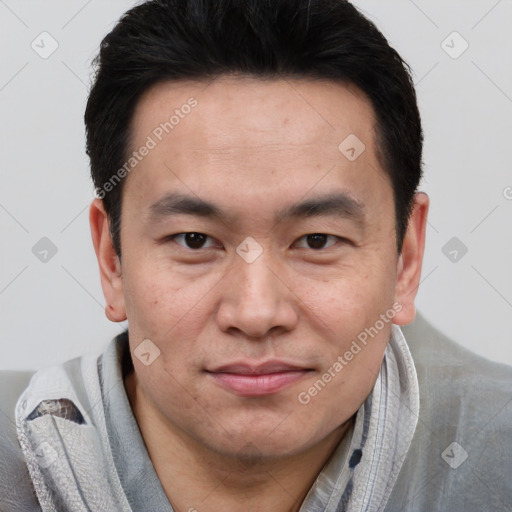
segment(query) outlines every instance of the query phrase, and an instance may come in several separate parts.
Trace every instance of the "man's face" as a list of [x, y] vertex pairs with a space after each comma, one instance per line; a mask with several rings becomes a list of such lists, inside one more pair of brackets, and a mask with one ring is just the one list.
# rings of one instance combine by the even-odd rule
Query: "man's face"
[[[264, 81], [250, 78], [223, 77], [211, 83], [184, 82], [160, 84], [147, 91], [138, 104], [133, 120], [133, 151], [148, 143], [148, 135], [157, 143], [129, 174], [123, 192], [121, 237], [123, 306], [128, 317], [131, 353], [146, 339], [160, 349], [160, 356], [147, 366], [134, 357], [136, 378], [144, 399], [168, 427], [221, 454], [234, 456], [245, 449], [268, 457], [293, 454], [313, 447], [353, 415], [374, 386], [393, 321], [378, 322], [378, 334], [371, 335], [349, 361], [344, 357], [360, 334], [377, 323], [399, 298], [396, 294], [398, 258], [396, 251], [394, 204], [392, 186], [377, 161], [375, 142], [375, 117], [370, 103], [357, 88], [328, 82], [297, 80]], [[177, 108], [182, 114], [169, 133], [157, 129]], [[198, 104], [180, 110], [193, 97]], [[340, 355], [345, 362], [341, 370], [335, 365]], [[308, 202], [312, 208], [292, 207]]]

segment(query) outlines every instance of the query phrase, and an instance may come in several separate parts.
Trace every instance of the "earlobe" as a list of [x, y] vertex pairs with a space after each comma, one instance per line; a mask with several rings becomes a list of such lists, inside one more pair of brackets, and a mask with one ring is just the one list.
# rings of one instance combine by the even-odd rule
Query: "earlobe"
[[89, 217], [92, 239], [99, 267], [101, 283], [103, 292], [106, 302], [105, 313], [108, 319], [114, 322], [120, 322], [127, 319], [124, 299], [123, 286], [121, 271], [121, 265], [112, 243], [109, 227], [108, 217], [101, 200], [96, 197], [91, 204], [89, 213]]
[[401, 310], [393, 317], [393, 322], [398, 325], [406, 325], [411, 323], [414, 319], [416, 312], [415, 303], [414, 303], [420, 281], [425, 244], [426, 226], [429, 204], [429, 197], [423, 192], [415, 193], [413, 210], [409, 222], [407, 231], [405, 235], [402, 250], [397, 263], [397, 279], [395, 289], [395, 301], [400, 304]]

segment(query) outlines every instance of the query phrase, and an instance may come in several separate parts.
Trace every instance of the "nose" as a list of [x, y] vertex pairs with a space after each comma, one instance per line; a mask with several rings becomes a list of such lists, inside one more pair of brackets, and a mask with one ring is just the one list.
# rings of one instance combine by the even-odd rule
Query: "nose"
[[255, 261], [248, 263], [241, 258], [237, 256], [233, 267], [223, 281], [222, 297], [217, 313], [217, 321], [220, 329], [225, 332], [242, 333], [248, 338], [263, 339], [267, 338], [270, 332], [284, 331], [288, 332], [294, 329], [298, 321], [297, 298], [290, 289], [291, 283], [287, 282], [286, 275], [272, 259], [266, 256], [269, 252], [265, 251]]

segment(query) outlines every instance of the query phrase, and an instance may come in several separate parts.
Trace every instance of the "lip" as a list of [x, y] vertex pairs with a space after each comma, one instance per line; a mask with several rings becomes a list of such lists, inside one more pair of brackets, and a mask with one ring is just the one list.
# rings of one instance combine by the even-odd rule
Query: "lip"
[[242, 362], [222, 366], [207, 372], [220, 386], [240, 396], [261, 396], [275, 394], [303, 378], [313, 369], [298, 366], [280, 361], [268, 361], [263, 363], [255, 365]]

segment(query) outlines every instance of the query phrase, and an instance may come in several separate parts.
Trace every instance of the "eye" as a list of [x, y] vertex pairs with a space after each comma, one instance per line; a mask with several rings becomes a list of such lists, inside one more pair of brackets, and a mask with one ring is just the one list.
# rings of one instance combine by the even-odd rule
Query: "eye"
[[[316, 250], [322, 249], [330, 247], [335, 244], [337, 240], [341, 240], [341, 238], [336, 236], [320, 233], [314, 233], [312, 234], [305, 235], [299, 239], [299, 241], [304, 240], [307, 244], [305, 248], [308, 248]], [[333, 242], [328, 245], [325, 245], [330, 238]]]
[[[213, 241], [211, 237], [202, 233], [194, 232], [188, 232], [171, 235], [166, 239], [174, 240], [180, 245], [186, 248], [194, 250], [203, 249], [209, 246], [205, 246], [205, 242], [209, 239]], [[211, 246], [215, 246], [214, 244]]]

